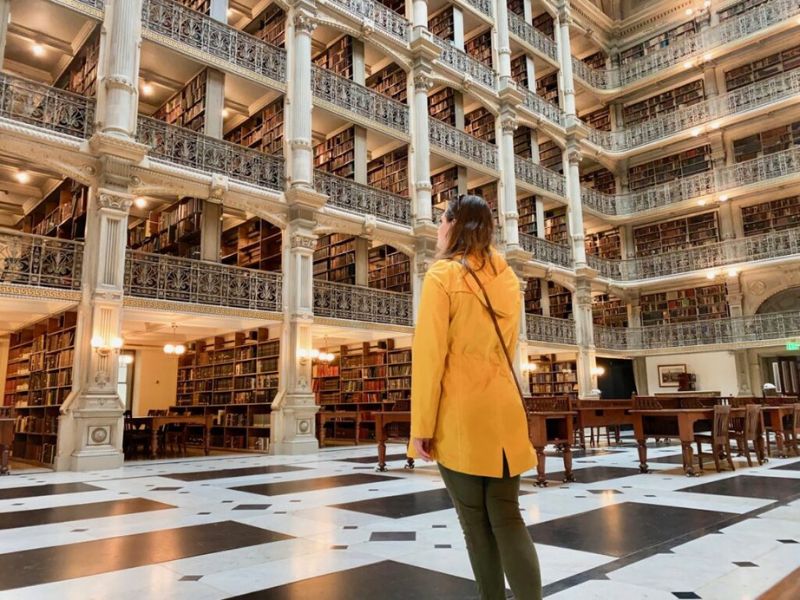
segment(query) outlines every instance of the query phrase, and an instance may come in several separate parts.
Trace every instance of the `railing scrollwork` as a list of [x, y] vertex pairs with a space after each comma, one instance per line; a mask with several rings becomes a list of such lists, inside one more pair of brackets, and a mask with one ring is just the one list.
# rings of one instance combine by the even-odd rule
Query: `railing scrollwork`
[[313, 295], [314, 315], [323, 317], [407, 326], [413, 326], [412, 295], [408, 294], [388, 291], [315, 279], [313, 286]]

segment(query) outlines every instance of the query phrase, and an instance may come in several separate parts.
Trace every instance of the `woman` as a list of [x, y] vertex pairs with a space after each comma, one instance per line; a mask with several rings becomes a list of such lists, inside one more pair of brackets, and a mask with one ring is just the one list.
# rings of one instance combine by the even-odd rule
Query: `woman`
[[525, 410], [480, 287], [461, 261], [466, 261], [485, 288], [496, 315], [506, 348], [513, 357], [517, 343], [521, 305], [519, 281], [509, 265], [491, 246], [494, 221], [488, 204], [479, 196], [466, 195], [451, 201], [438, 228], [438, 260], [427, 272], [423, 286], [412, 353], [412, 456], [438, 461], [440, 472], [456, 509], [464, 533], [472, 567], [482, 600], [505, 600], [504, 572], [517, 600], [540, 600], [542, 592], [537, 555], [520, 513], [518, 501], [520, 474], [536, 466], [536, 456], [529, 440]]

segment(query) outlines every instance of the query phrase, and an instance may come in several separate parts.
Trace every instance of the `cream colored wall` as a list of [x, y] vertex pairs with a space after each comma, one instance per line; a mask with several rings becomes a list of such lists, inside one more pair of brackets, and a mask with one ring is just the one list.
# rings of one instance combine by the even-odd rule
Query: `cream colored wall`
[[696, 377], [696, 391], [719, 391], [724, 396], [736, 396], [739, 392], [739, 379], [734, 352], [726, 351], [712, 352], [646, 357], [646, 364], [648, 387], [648, 394], [676, 392], [676, 387], [659, 387], [658, 366], [663, 365], [686, 364], [688, 373], [694, 373]]
[[178, 361], [177, 357], [165, 355], [161, 348], [136, 350], [134, 366], [134, 386], [132, 410], [134, 416], [146, 416], [149, 409], [165, 409], [176, 403]]

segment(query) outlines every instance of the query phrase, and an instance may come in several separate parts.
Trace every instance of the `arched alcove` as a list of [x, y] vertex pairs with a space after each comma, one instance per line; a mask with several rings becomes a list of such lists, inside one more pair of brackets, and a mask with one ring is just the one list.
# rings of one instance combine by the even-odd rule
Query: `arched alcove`
[[755, 314], [761, 314], [794, 311], [800, 311], [800, 286], [790, 288], [786, 289], [771, 296], [761, 303]]

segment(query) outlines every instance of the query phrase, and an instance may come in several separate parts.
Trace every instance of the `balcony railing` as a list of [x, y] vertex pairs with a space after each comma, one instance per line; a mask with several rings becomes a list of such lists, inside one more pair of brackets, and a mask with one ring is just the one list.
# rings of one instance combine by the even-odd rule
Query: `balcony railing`
[[432, 40], [442, 50], [438, 60], [443, 64], [446, 65], [459, 74], [466, 74], [477, 83], [492, 91], [496, 91], [496, 74], [494, 70], [474, 58], [465, 52], [455, 47], [451, 42], [432, 35]]
[[612, 279], [620, 279], [621, 275], [621, 261], [605, 259], [591, 254], [587, 254], [586, 259], [589, 267], [598, 271], [600, 275]]
[[149, 157], [199, 170], [227, 175], [232, 179], [278, 191], [284, 191], [284, 162], [282, 158], [269, 155], [172, 125], [159, 120], [139, 116], [136, 140], [150, 147]]
[[491, 144], [470, 135], [435, 118], [429, 118], [429, 127], [430, 142], [437, 148], [484, 166], [493, 170], [497, 170], [497, 147]]
[[411, 294], [400, 293], [315, 279], [313, 289], [314, 314], [322, 317], [406, 326], [412, 326], [413, 311]]
[[284, 50], [218, 21], [206, 15], [188, 8], [172, 0], [144, 0], [142, 13], [143, 27], [151, 32], [162, 35], [238, 67], [281, 83], [286, 82], [286, 54]]
[[377, 29], [402, 42], [408, 43], [411, 24], [407, 19], [380, 3], [369, 0], [331, 0], [331, 3], [353, 15], [366, 21]]
[[519, 235], [520, 244], [524, 250], [533, 254], [533, 258], [538, 261], [558, 265], [567, 268], [572, 268], [572, 253], [569, 246], [554, 243], [542, 238], [520, 232]]
[[104, 9], [105, 0], [78, 0], [81, 4], [85, 4], [92, 7], [100, 10]]
[[717, 171], [717, 190], [720, 191], [761, 182], [765, 180], [779, 178], [800, 173], [800, 147], [796, 146], [787, 150], [771, 154], [725, 167]]
[[527, 22], [521, 17], [511, 11], [508, 12], [509, 22], [509, 32], [550, 58], [556, 62], [558, 59], [558, 50], [555, 41], [550, 38]]
[[312, 86], [314, 97], [367, 118], [375, 122], [404, 133], [409, 133], [409, 113], [408, 106], [404, 104], [323, 68], [312, 66]]
[[[531, 90], [521, 88], [524, 94], [523, 105], [529, 110], [535, 114], [542, 116], [551, 122], [561, 127], [566, 127], [566, 116], [559, 107], [547, 101]], [[598, 130], [592, 130], [593, 132]]]
[[277, 312], [282, 311], [282, 274], [237, 267], [223, 264], [141, 252], [127, 251], [124, 293], [131, 296], [185, 303]]
[[568, 319], [561, 319], [531, 314], [526, 314], [527, 338], [529, 341], [572, 345], [576, 344], [575, 322], [572, 318]]
[[30, 234], [0, 227], [0, 285], [15, 285], [73, 290], [80, 290], [83, 255], [83, 243]]
[[587, 83], [592, 87], [599, 89], [608, 89], [614, 87], [612, 83], [615, 79], [616, 72], [608, 69], [595, 69], [580, 59], [573, 56], [572, 61], [573, 73], [575, 77], [579, 78]]
[[52, 131], [82, 139], [90, 137], [94, 128], [94, 115], [95, 105], [94, 100], [4, 73], [0, 73], [0, 117], [40, 127]]
[[327, 195], [329, 204], [353, 213], [361, 215], [369, 214], [385, 220], [403, 225], [411, 226], [411, 203], [409, 198], [398, 195], [331, 174], [325, 171], [315, 170], [314, 184], [317, 191]]
[[493, 17], [492, 0], [466, 0], [469, 5], [473, 6], [477, 10], [485, 15], [489, 17]]
[[515, 159], [515, 173], [516, 179], [538, 188], [554, 194], [560, 197], [566, 197], [566, 182], [564, 176], [529, 160], [516, 156]]

